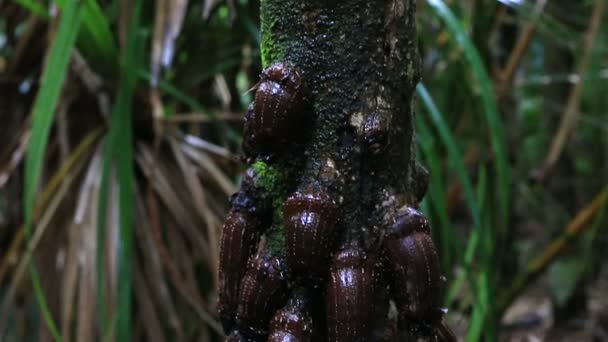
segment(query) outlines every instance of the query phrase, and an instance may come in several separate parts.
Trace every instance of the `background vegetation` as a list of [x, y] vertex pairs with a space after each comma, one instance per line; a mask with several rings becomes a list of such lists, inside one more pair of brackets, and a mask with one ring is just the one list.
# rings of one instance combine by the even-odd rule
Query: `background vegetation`
[[[238, 159], [242, 117], [260, 70], [258, 1], [241, 0], [169, 1], [88, 0], [74, 1], [0, 0], [0, 340], [14, 341], [35, 340], [218, 340], [221, 333], [215, 312], [218, 235], [227, 207], [227, 197], [236, 190], [242, 166]], [[515, 340], [529, 336], [552, 341], [608, 341], [608, 312], [607, 221], [604, 214], [608, 197], [608, 30], [605, 0], [581, 1], [554, 0], [448, 1], [420, 0], [418, 14], [423, 80], [418, 87], [417, 127], [420, 159], [431, 172], [431, 186], [422, 207], [431, 219], [447, 279], [446, 302], [450, 324], [467, 341]]]

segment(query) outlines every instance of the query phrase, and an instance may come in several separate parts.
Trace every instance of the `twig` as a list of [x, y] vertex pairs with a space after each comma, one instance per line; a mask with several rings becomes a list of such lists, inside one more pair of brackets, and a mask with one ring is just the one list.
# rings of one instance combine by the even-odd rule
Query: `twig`
[[73, 52], [71, 60], [71, 67], [74, 74], [80, 79], [87, 90], [96, 97], [101, 115], [105, 120], [109, 119], [111, 103], [109, 95], [103, 88], [103, 79], [91, 68], [86, 60], [76, 48]]
[[215, 119], [213, 119], [205, 113], [195, 112], [190, 113], [178, 114], [167, 117], [164, 117], [161, 119], [170, 123], [181, 123], [194, 122], [201, 123], [212, 122], [216, 119], [226, 121], [239, 121], [243, 120], [243, 116], [236, 113], [230, 112], [219, 112], [215, 114]]
[[69, 130], [68, 111], [78, 94], [78, 89], [70, 89], [70, 86], [65, 87], [57, 107], [55, 120], [56, 124], [58, 145], [59, 145], [59, 154], [61, 162], [64, 162], [68, 157], [71, 149], [69, 139]]
[[591, 223], [602, 207], [608, 200], [608, 186], [595, 197], [589, 205], [581, 210], [569, 223], [563, 233], [556, 239], [537, 257], [530, 262], [524, 272], [514, 281], [513, 285], [499, 303], [498, 308], [498, 312], [504, 312], [517, 296], [540, 275], [541, 275], [548, 266], [552, 264], [563, 251], [590, 226]]
[[520, 35], [503, 71], [500, 73], [500, 81], [498, 89], [498, 102], [501, 102], [509, 92], [512, 86], [515, 73], [527, 51], [531, 41], [535, 34], [536, 33], [538, 20], [546, 4], [547, 0], [538, 0], [535, 6], [534, 13], [531, 21], [526, 25], [521, 35]]
[[152, 231], [152, 237], [158, 251], [161, 256], [163, 264], [170, 276], [177, 290], [205, 323], [218, 334], [222, 335], [222, 328], [209, 311], [204, 302], [195, 290], [188, 286], [182, 275], [178, 269], [169, 251], [163, 244], [159, 225], [158, 208], [152, 185], [149, 185], [146, 195], [146, 198]]
[[[552, 142], [550, 150], [543, 164], [539, 169], [533, 170], [531, 176], [538, 181], [545, 181], [559, 158], [568, 139], [575, 127], [580, 115], [579, 108], [580, 99], [583, 88], [583, 82], [577, 82], [572, 87], [567, 102], [565, 111], [562, 117], [558, 131]], [[576, 73], [583, 78], [591, 60], [594, 42], [599, 32], [606, 3], [606, 0], [597, 0], [592, 11], [592, 15], [589, 26], [586, 32], [582, 56]]]
[[34, 45], [31, 41], [32, 39], [37, 37], [35, 34], [37, 30], [40, 26], [41, 22], [37, 15], [34, 13], [30, 13], [25, 25], [27, 28], [19, 40], [15, 48], [8, 67], [8, 74], [12, 74], [16, 71], [18, 67], [20, 62], [25, 59], [21, 57], [26, 53], [26, 49], [30, 48]]
[[[77, 174], [84, 164], [84, 160], [78, 158], [76, 163], [63, 178], [60, 186], [51, 199], [48, 205], [45, 209], [37, 223], [36, 229], [31, 237], [28, 239], [25, 250], [16, 268], [3, 303], [0, 309], [0, 322], [6, 323], [10, 306], [12, 303], [18, 287], [23, 277], [26, 273], [26, 269], [34, 255], [35, 250], [37, 247], [56, 212], [59, 205], [68, 191], [73, 181], [77, 178]], [[23, 225], [20, 232], [24, 232]], [[0, 331], [4, 331], [3, 327], [0, 327]]]
[[[89, 149], [98, 139], [102, 131], [98, 129], [87, 136], [74, 151], [70, 157], [61, 166], [48, 183], [45, 189], [40, 196], [40, 198], [34, 210], [34, 217], [38, 218], [44, 208], [46, 208], [64, 179], [71, 169], [84, 157]], [[0, 283], [1, 283], [8, 268], [12, 263], [13, 260], [17, 260], [16, 254], [20, 248], [24, 240], [24, 233], [23, 226], [21, 226], [12, 241], [8, 251], [0, 264]]]
[[6, 164], [0, 165], [0, 189], [2, 189], [6, 184], [14, 171], [21, 162], [25, 154], [25, 151], [28, 145], [30, 136], [30, 132], [29, 128], [31, 119], [30, 115], [24, 124], [25, 128], [21, 129], [17, 135], [19, 140], [13, 144], [16, 146], [10, 148], [11, 153], [9, 159]]

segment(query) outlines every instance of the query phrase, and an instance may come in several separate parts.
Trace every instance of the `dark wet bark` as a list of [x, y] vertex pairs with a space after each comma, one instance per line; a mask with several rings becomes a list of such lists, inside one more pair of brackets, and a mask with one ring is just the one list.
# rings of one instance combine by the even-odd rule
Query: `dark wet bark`
[[[282, 197], [311, 185], [326, 189], [343, 210], [341, 242], [354, 239], [362, 240], [368, 248], [376, 249], [383, 224], [395, 209], [406, 205], [417, 206], [413, 122], [413, 89], [419, 77], [419, 59], [417, 50], [414, 1], [387, 1], [349, 0], [345, 1], [297, 0], [263, 0], [261, 4], [262, 38], [262, 58], [264, 67], [277, 62], [288, 62], [300, 70], [311, 95], [313, 124], [308, 130], [305, 146], [293, 149], [269, 164], [281, 180], [276, 197]], [[272, 244], [282, 240], [280, 222], [275, 221], [274, 229], [269, 232], [270, 248], [280, 255], [282, 244]]]

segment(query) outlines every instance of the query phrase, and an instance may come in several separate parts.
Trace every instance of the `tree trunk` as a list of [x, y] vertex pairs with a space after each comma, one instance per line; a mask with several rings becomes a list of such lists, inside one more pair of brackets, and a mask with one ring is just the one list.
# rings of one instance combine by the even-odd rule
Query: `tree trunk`
[[[220, 314], [230, 341], [253, 339], [280, 341], [288, 334], [295, 341], [400, 341], [422, 337], [450, 337], [442, 322], [439, 266], [426, 219], [415, 210], [426, 189], [429, 174], [415, 163], [413, 95], [420, 68], [416, 42], [415, 0], [358, 0], [261, 0], [262, 61], [265, 68], [256, 92], [256, 100], [246, 116], [244, 150], [253, 164], [247, 173], [240, 191], [232, 200], [233, 210], [224, 226], [220, 260]], [[399, 312], [399, 334], [394, 311], [390, 314], [389, 297], [393, 298]], [[257, 240], [262, 228], [265, 236], [258, 251]], [[271, 220], [266, 217], [262, 208], [271, 208]], [[245, 270], [241, 266], [254, 251]]]
[[301, 70], [312, 99], [315, 120], [305, 147], [305, 157], [290, 156], [284, 160], [277, 160], [276, 166], [290, 183], [286, 187], [304, 188], [307, 184], [316, 184], [329, 189], [343, 207], [344, 240], [361, 235], [368, 246], [376, 244], [385, 217], [389, 217], [395, 209], [406, 205], [417, 206], [414, 146], [413, 90], [419, 78], [419, 58], [417, 48], [415, 20], [415, 1], [326, 0], [261, 0], [262, 58], [264, 67], [276, 62], [289, 62]]

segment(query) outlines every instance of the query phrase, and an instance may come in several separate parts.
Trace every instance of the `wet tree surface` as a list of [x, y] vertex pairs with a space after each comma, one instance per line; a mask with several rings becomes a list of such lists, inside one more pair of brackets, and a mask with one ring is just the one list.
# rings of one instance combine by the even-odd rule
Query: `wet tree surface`
[[[440, 336], [441, 282], [438, 259], [425, 218], [415, 210], [426, 189], [429, 174], [415, 162], [413, 92], [419, 77], [419, 59], [417, 50], [414, 1], [324, 1], [266, 0], [261, 3], [262, 61], [265, 68], [257, 87], [255, 101], [246, 115], [244, 148], [249, 166], [239, 192], [232, 199], [232, 214], [224, 226], [220, 260], [220, 314], [229, 340], [265, 340], [267, 335], [279, 340], [288, 335], [295, 341], [323, 340], [340, 341], [383, 341]], [[389, 296], [394, 297], [400, 315], [398, 333], [396, 319], [389, 319]]]
[[304, 146], [296, 146], [267, 163], [282, 175], [281, 186], [286, 194], [311, 185], [325, 188], [342, 208], [342, 241], [362, 237], [368, 248], [377, 243], [385, 220], [395, 209], [407, 205], [416, 205], [414, 145], [412, 99], [415, 84], [418, 80], [419, 60], [416, 47], [415, 11], [414, 2], [392, 1], [262, 1], [261, 9], [262, 29], [262, 54], [264, 66], [279, 62], [288, 62], [300, 69], [311, 98], [310, 127], [302, 127], [306, 136]]

